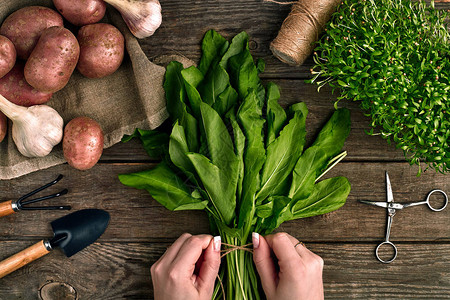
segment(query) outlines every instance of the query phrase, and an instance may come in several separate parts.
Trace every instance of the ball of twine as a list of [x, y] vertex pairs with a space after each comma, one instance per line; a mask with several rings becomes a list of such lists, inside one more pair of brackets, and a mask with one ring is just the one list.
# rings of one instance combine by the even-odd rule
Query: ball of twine
[[296, 2], [283, 3], [269, 0], [265, 0], [268, 2], [274, 2], [280, 4], [293, 4], [289, 14], [282, 24], [281, 28], [276, 38], [271, 42], [270, 47], [273, 54], [281, 61], [288, 64], [298, 66], [302, 64], [309, 56], [313, 51], [315, 42], [317, 41], [325, 26], [341, 0], [300, 0]]

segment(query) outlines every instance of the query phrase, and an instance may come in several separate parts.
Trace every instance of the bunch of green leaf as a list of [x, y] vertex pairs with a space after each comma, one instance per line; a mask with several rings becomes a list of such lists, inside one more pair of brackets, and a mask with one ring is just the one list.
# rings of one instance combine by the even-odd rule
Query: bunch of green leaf
[[[121, 182], [126, 185], [147, 190], [153, 198], [170, 210], [204, 209], [208, 214], [213, 233], [221, 235], [223, 242], [241, 246], [251, 242], [251, 232], [270, 233], [284, 221], [314, 216], [334, 211], [344, 204], [350, 189], [349, 181], [343, 177], [336, 177], [318, 181], [325, 173], [345, 156], [345, 152], [339, 154], [350, 129], [350, 115], [347, 109], [338, 109], [322, 129], [313, 144], [304, 151], [305, 139], [305, 122], [308, 111], [304, 103], [297, 103], [285, 110], [277, 103], [280, 95], [277, 85], [270, 83], [264, 88], [258, 75], [265, 68], [262, 60], [255, 64], [248, 48], [248, 35], [243, 32], [234, 37], [231, 43], [214, 31], [208, 31], [203, 39], [200, 66], [185, 68], [178, 62], [171, 62], [167, 67], [164, 84], [168, 109], [172, 123], [170, 132], [136, 130], [135, 134], [126, 138], [139, 137], [150, 155], [161, 155], [164, 160], [153, 169], [137, 173], [120, 175]], [[260, 299], [258, 282], [251, 255], [247, 252], [239, 250], [226, 255], [226, 265], [221, 268], [220, 276], [225, 285], [225, 294], [228, 299]], [[220, 297], [222, 291], [217, 284], [214, 297]]]
[[443, 173], [450, 171], [450, 154], [448, 141], [450, 134], [450, 105], [448, 101], [450, 86], [450, 35], [447, 29], [448, 12], [435, 10], [433, 1], [429, 7], [421, 1], [417, 2], [408, 0], [344, 0], [327, 25], [325, 33], [318, 43], [314, 57], [315, 65], [311, 71], [315, 75], [312, 80], [321, 87], [328, 83], [334, 88], [340, 88], [340, 99], [351, 99], [361, 102], [360, 106], [372, 119], [370, 135], [379, 134], [389, 142], [393, 140], [398, 148], [402, 149], [411, 165], [417, 164], [421, 173], [420, 162], [424, 161], [432, 168]]

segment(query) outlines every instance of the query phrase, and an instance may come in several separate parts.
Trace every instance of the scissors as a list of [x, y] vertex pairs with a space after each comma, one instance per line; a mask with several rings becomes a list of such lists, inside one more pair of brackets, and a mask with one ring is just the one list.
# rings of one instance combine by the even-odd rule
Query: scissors
[[[359, 202], [380, 207], [387, 208], [388, 213], [387, 220], [387, 225], [386, 232], [385, 241], [381, 242], [377, 247], [375, 253], [378, 260], [383, 263], [390, 263], [396, 259], [397, 255], [397, 249], [395, 245], [389, 240], [393, 219], [395, 215], [397, 210], [401, 210], [405, 208], [420, 205], [426, 204], [432, 211], [437, 212], [441, 211], [445, 209], [448, 203], [448, 198], [447, 194], [443, 191], [439, 189], [434, 189], [428, 193], [427, 197], [424, 201], [408, 203], [399, 203], [394, 202], [393, 194], [391, 184], [389, 177], [388, 172], [386, 172], [386, 182], [387, 198], [387, 202], [380, 202], [363, 200], [359, 200]], [[430, 203], [430, 196], [435, 193], [439, 193], [443, 195], [445, 199], [445, 202], [442, 207], [438, 208], [433, 207]], [[384, 245], [389, 245], [393, 248], [394, 252], [392, 258], [387, 260], [383, 260], [379, 255], [379, 249]]]

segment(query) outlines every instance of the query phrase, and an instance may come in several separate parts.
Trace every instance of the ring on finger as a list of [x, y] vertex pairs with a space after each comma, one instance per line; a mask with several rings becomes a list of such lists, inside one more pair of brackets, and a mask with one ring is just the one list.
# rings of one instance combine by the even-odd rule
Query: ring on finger
[[305, 244], [302, 242], [298, 242], [294, 247], [295, 248], [300, 245], [303, 245], [301, 246], [305, 247]]

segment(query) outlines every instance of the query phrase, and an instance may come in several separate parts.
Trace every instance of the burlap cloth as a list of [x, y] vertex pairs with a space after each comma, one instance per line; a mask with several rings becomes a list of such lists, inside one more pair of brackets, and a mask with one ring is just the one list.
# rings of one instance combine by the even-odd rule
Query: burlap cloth
[[[100, 79], [93, 79], [85, 78], [76, 69], [67, 86], [55, 93], [47, 104], [57, 110], [66, 123], [77, 116], [86, 116], [96, 120], [101, 126], [105, 135], [104, 148], [109, 147], [119, 142], [124, 134], [130, 134], [136, 128], [153, 129], [160, 125], [168, 116], [165, 106], [163, 83], [165, 68], [149, 61], [136, 39], [129, 31], [118, 12], [109, 6], [104, 21], [113, 24], [124, 34], [127, 53], [121, 66], [114, 74]], [[11, 132], [11, 121], [8, 123], [8, 134], [4, 141], [0, 143], [0, 179], [11, 179], [35, 171], [64, 163], [64, 159], [61, 144], [57, 145], [48, 156], [41, 158], [26, 158], [19, 153], [12, 139]], [[52, 7], [52, 1], [40, 0], [1, 0], [0, 9], [0, 23], [11, 13], [22, 7], [33, 5]], [[182, 61], [187, 59], [177, 56], [168, 56], [157, 59], [160, 64], [172, 60]]]

